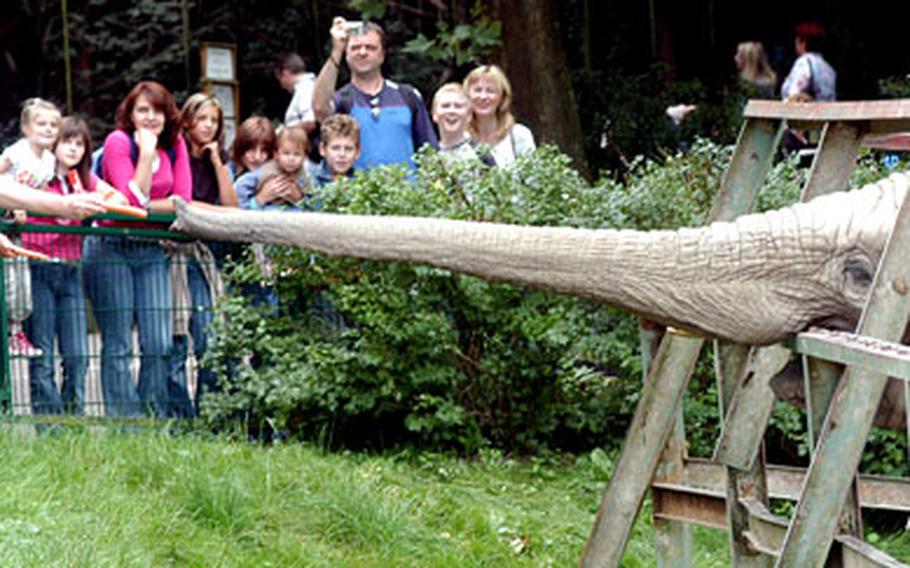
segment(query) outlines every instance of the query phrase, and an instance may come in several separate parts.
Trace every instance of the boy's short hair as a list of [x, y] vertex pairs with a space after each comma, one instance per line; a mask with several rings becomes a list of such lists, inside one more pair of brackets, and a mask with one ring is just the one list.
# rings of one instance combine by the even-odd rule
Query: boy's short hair
[[334, 114], [323, 121], [320, 128], [320, 143], [328, 144], [333, 138], [343, 137], [353, 139], [357, 148], [360, 148], [360, 126], [356, 119], [347, 114]]
[[305, 155], [308, 151], [309, 147], [308, 136], [305, 130], [299, 126], [279, 126], [276, 132], [276, 141], [275, 143], [276, 151], [282, 142], [289, 141], [296, 145]]
[[450, 82], [441, 86], [434, 94], [430, 108], [431, 112], [434, 111], [438, 100], [441, 94], [448, 93], [456, 93], [463, 97], [467, 101], [470, 106], [471, 103], [470, 98], [467, 93], [467, 92], [461, 83], [454, 82]]

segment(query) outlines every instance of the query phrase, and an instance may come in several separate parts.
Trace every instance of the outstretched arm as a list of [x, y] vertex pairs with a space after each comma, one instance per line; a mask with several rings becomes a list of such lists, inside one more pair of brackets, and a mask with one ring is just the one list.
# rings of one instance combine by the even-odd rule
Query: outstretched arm
[[105, 209], [99, 202], [99, 197], [88, 194], [74, 194], [62, 196], [43, 191], [35, 190], [6, 178], [0, 177], [0, 207], [8, 209], [25, 209], [33, 212], [59, 216], [74, 219], [80, 219], [97, 214], [104, 213]]
[[315, 116], [316, 122], [320, 123], [333, 113], [333, 99], [339, 71], [347, 41], [344, 18], [335, 17], [330, 31], [332, 42], [332, 48], [329, 57], [321, 69], [315, 81], [312, 105]]

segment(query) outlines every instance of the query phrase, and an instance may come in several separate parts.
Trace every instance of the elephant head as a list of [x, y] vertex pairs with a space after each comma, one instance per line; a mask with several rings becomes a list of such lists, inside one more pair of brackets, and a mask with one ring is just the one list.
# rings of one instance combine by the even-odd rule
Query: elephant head
[[749, 344], [770, 344], [814, 324], [851, 330], [858, 319], [884, 247], [910, 183], [908, 175], [895, 174], [879, 182], [854, 191], [831, 194], [803, 204], [702, 227], [667, 231], [596, 230], [518, 226], [424, 218], [355, 216], [315, 213], [265, 213], [178, 203], [175, 228], [198, 238], [291, 245], [330, 255], [347, 255], [369, 259], [421, 263], [493, 280], [564, 293], [631, 310], [648, 319], [698, 333]]

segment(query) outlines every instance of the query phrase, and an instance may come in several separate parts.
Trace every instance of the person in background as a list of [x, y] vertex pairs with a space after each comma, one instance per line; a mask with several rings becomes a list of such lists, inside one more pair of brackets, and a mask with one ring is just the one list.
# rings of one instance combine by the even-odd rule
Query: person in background
[[[385, 33], [377, 23], [346, 22], [343, 18], [336, 17], [330, 30], [332, 46], [330, 55], [317, 77], [313, 100], [313, 107], [317, 121], [321, 123], [332, 114], [349, 114], [357, 120], [361, 129], [361, 154], [355, 164], [355, 169], [362, 170], [385, 164], [405, 164], [414, 169], [413, 153], [426, 143], [437, 148], [437, 140], [426, 107], [420, 94], [414, 87], [384, 79], [381, 68], [385, 57]], [[351, 82], [335, 92], [336, 83], [343, 56], [351, 73]]]
[[797, 57], [789, 73], [782, 84], [781, 99], [785, 101], [808, 102], [806, 101], [827, 102], [836, 100], [836, 73], [834, 69], [824, 58], [821, 53], [823, 48], [826, 34], [824, 26], [817, 22], [805, 22], [796, 26], [794, 43]]
[[[84, 240], [83, 265], [87, 291], [102, 338], [101, 379], [106, 415], [111, 416], [141, 416], [145, 410], [159, 417], [184, 416], [191, 407], [185, 386], [169, 384], [169, 358], [172, 345], [172, 293], [167, 260], [162, 246], [157, 239], [139, 237], [93, 236]], [[131, 205], [148, 208], [152, 212], [172, 212], [175, 206], [168, 198], [175, 195], [189, 202], [192, 197], [192, 180], [187, 145], [180, 131], [180, 115], [171, 93], [161, 83], [144, 81], [134, 86], [118, 107], [116, 115], [117, 128], [105, 140], [101, 165], [104, 178], [127, 198]], [[130, 360], [133, 354], [131, 329], [135, 320], [141, 352], [138, 388], [133, 384], [130, 372]], [[102, 221], [107, 225], [122, 225], [117, 221]], [[130, 224], [152, 228], [156, 225]]]
[[[190, 335], [197, 364], [201, 362], [208, 345], [208, 328], [214, 319], [213, 304], [224, 292], [215, 251], [227, 251], [218, 247], [219, 243], [194, 242], [174, 244], [169, 251], [174, 308], [173, 345], [170, 360], [171, 371], [168, 387], [177, 387], [178, 392], [168, 394], [171, 399], [179, 399], [187, 384], [186, 367]], [[237, 198], [228, 167], [228, 154], [223, 148], [224, 126], [223, 112], [220, 102], [209, 94], [195, 93], [186, 100], [181, 111], [181, 125], [189, 150], [193, 201], [229, 207], [237, 207]], [[202, 393], [217, 388], [216, 380], [211, 370], [200, 366], [197, 374], [198, 380], [193, 414], [197, 412]]]
[[[81, 235], [49, 232], [22, 234], [23, 244], [29, 249], [49, 255], [55, 262], [31, 261], [31, 290], [35, 305], [25, 327], [28, 337], [43, 353], [29, 362], [30, 397], [33, 414], [83, 413], [84, 407], [84, 387], [88, 364], [87, 319], [80, 264], [82, 244]], [[67, 117], [62, 120], [60, 133], [54, 148], [56, 163], [55, 177], [47, 184], [46, 191], [59, 196], [96, 192], [105, 200], [124, 205], [128, 202], [121, 194], [91, 173], [91, 136], [87, 123], [81, 118]], [[78, 222], [48, 217], [28, 217], [27, 222], [32, 225], [57, 226], [79, 226]], [[54, 343], [56, 337], [63, 364], [63, 383], [58, 393], [55, 377]]]
[[284, 125], [288, 127], [297, 126], [301, 127], [309, 134], [315, 131], [316, 127], [315, 116], [313, 112], [312, 103], [315, 80], [314, 74], [306, 72], [305, 63], [298, 53], [287, 52], [280, 55], [276, 63], [275, 70], [276, 77], [283, 89], [292, 94], [292, 98], [287, 109], [284, 120]]
[[746, 89], [746, 94], [749, 98], [774, 99], [776, 90], [777, 76], [769, 62], [764, 48], [761, 42], [747, 41], [738, 44], [734, 60], [739, 73], [741, 84]]
[[[30, 98], [23, 103], [20, 118], [20, 129], [23, 136], [16, 142], [5, 149], [0, 157], [0, 173], [13, 181], [37, 190], [45, 190], [49, 182], [54, 178], [56, 166], [53, 148], [58, 136], [62, 117], [58, 108], [51, 102], [38, 98]], [[28, 263], [24, 258], [15, 258], [2, 264], [6, 288], [7, 315], [9, 323], [8, 350], [11, 357], [39, 357], [43, 352], [31, 343], [23, 331], [23, 323], [32, 312], [31, 278]], [[23, 223], [26, 219], [25, 211], [13, 210], [13, 218], [16, 223]]]
[[323, 159], [319, 164], [311, 164], [309, 171], [311, 180], [315, 187], [321, 187], [342, 178], [349, 178], [353, 176], [354, 164], [361, 152], [360, 143], [360, 126], [352, 116], [341, 114], [336, 114], [327, 118], [320, 126], [320, 135], [319, 152]]
[[472, 104], [473, 110], [469, 131], [473, 141], [491, 146], [493, 159], [498, 167], [507, 167], [520, 156], [534, 151], [536, 147], [533, 135], [529, 128], [516, 122], [511, 112], [512, 94], [511, 86], [502, 69], [495, 65], [483, 65], [472, 70], [464, 79], [463, 86]]
[[231, 160], [229, 167], [232, 177], [236, 182], [243, 174], [256, 169], [271, 158], [275, 143], [275, 130], [267, 118], [260, 116], [251, 116], [241, 123], [235, 136], [231, 152]]

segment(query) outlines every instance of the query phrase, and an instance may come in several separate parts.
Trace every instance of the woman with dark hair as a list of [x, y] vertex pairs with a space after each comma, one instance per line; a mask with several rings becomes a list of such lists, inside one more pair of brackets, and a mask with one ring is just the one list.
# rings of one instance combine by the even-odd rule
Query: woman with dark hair
[[[169, 385], [169, 356], [172, 345], [172, 294], [167, 259], [159, 240], [145, 237], [95, 236], [86, 239], [83, 252], [86, 287], [102, 337], [101, 379], [106, 414], [110, 416], [140, 416], [144, 410], [160, 417], [190, 415], [192, 411], [185, 385]], [[106, 137], [102, 161], [103, 177], [129, 200], [129, 204], [158, 212], [174, 211], [174, 205], [168, 198], [174, 194], [190, 202], [192, 195], [192, 184], [187, 146], [180, 131], [180, 115], [170, 91], [157, 82], [145, 81], [137, 84], [117, 108], [117, 129]], [[133, 354], [131, 329], [135, 319], [141, 356], [138, 386], [134, 386], [130, 373], [130, 360]], [[105, 225], [119, 225], [123, 223], [107, 221]]]
[[236, 133], [232, 149], [232, 173], [235, 180], [245, 173], [256, 169], [271, 158], [275, 148], [275, 129], [267, 118], [260, 116], [251, 116], [242, 122]]
[[[53, 258], [56, 262], [30, 261], [31, 289], [34, 307], [31, 316], [26, 322], [26, 332], [31, 342], [43, 353], [29, 361], [30, 398], [33, 412], [37, 414], [82, 413], [84, 409], [84, 390], [88, 353], [85, 305], [80, 266], [82, 237], [71, 233], [29, 233], [22, 234], [23, 244], [29, 249], [43, 253]], [[88, 125], [82, 118], [67, 117], [62, 120], [60, 132], [53, 149], [56, 160], [56, 175], [47, 185], [46, 192], [62, 196], [98, 191], [100, 198], [119, 204], [126, 204], [126, 199], [110, 186], [91, 173], [91, 139]], [[49, 217], [29, 217], [26, 223], [46, 226], [75, 225], [80, 222]], [[56, 336], [63, 363], [63, 381], [61, 391], [57, 389], [54, 365], [54, 342]]]

